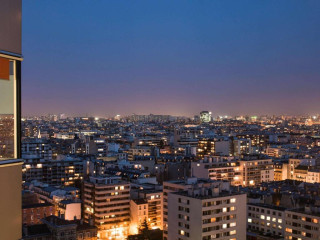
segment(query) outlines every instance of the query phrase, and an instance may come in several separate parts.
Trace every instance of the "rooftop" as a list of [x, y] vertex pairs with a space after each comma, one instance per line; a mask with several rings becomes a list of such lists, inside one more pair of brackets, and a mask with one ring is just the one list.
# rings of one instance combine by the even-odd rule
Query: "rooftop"
[[24, 209], [33, 208], [46, 207], [53, 206], [53, 204], [49, 203], [32, 203], [34, 204], [23, 205], [22, 208]]

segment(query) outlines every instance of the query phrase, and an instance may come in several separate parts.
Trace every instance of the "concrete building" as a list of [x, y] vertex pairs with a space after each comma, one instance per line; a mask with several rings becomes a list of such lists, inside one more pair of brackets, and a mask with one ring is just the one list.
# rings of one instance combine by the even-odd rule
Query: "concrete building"
[[140, 146], [133, 148], [129, 149], [128, 154], [128, 159], [129, 161], [133, 161], [135, 156], [150, 156], [151, 154], [151, 147]]
[[295, 240], [310, 239], [320, 239], [319, 222], [320, 224], [320, 213], [319, 208], [309, 207], [298, 209], [288, 210], [284, 213], [286, 214], [285, 219], [286, 224], [285, 227], [285, 239]]
[[29, 139], [23, 141], [21, 149], [22, 158], [35, 158], [47, 160], [49, 161], [52, 160], [52, 148], [49, 143], [45, 140], [41, 139]]
[[130, 220], [130, 184], [118, 177], [110, 176], [105, 177], [90, 177], [88, 181], [84, 181], [83, 188], [83, 209], [85, 222], [88, 222], [92, 219], [99, 230], [98, 237], [102, 239], [124, 239], [128, 236]]
[[266, 155], [270, 156], [268, 157], [276, 158], [280, 158], [284, 155], [285, 155], [286, 152], [285, 149], [284, 149], [280, 147], [267, 147], [266, 151]]
[[296, 180], [300, 180], [304, 178], [306, 178], [306, 176], [300, 176], [300, 174], [299, 170], [298, 169], [298, 174], [295, 173], [295, 170], [299, 165], [304, 166], [315, 166], [316, 164], [316, 160], [314, 159], [289, 159], [289, 179]]
[[168, 196], [170, 192], [174, 192], [185, 191], [189, 189], [193, 188], [196, 186], [200, 186], [211, 187], [214, 182], [213, 180], [193, 177], [194, 178], [188, 178], [184, 180], [168, 181], [163, 182], [163, 227], [164, 233], [163, 231], [164, 240], [168, 240], [168, 206]]
[[0, 10], [0, 102], [0, 188], [3, 194], [0, 200], [0, 224], [1, 228], [0, 235], [0, 239], [20, 239], [22, 236], [21, 225], [22, 227], [21, 194], [21, 169], [22, 161], [18, 160], [21, 156], [21, 122], [21, 64], [22, 60], [21, 41], [21, 0], [2, 0]]
[[281, 181], [285, 180], [289, 178], [289, 173], [288, 168], [289, 170], [289, 165], [287, 161], [285, 162], [275, 162], [274, 165], [274, 181]]
[[248, 232], [257, 233], [260, 235], [267, 235], [276, 239], [280, 237], [284, 237], [285, 229], [285, 212], [286, 208], [282, 207], [265, 204], [257, 203], [247, 203], [247, 228]]
[[148, 221], [148, 204], [146, 200], [144, 199], [132, 199], [134, 200], [130, 200], [130, 234], [137, 234], [139, 233], [139, 229], [142, 225], [144, 221]]
[[200, 186], [191, 188], [186, 191], [169, 193], [168, 198], [168, 240], [185, 239], [199, 240], [220, 239], [227, 240], [246, 239], [246, 231], [245, 227], [246, 213], [246, 194], [231, 193], [230, 188], [223, 185], [225, 183], [217, 181], [210, 186]]
[[192, 176], [199, 178], [209, 178], [213, 180], [225, 180], [230, 181], [232, 185], [241, 185], [240, 177], [240, 172], [239, 163], [234, 157], [214, 156], [207, 156], [202, 160], [197, 161], [199, 162], [191, 162], [191, 170]]
[[244, 158], [238, 162], [240, 162], [239, 168], [241, 173], [241, 179], [242, 185], [247, 186], [252, 186], [259, 183], [273, 181], [274, 179], [274, 171], [272, 159], [265, 159], [264, 157], [256, 156], [248, 156], [248, 158]]
[[199, 138], [197, 149], [197, 157], [202, 158], [206, 155], [214, 154], [215, 152], [215, 139], [213, 139], [201, 138], [200, 140]]
[[242, 155], [243, 154], [252, 154], [253, 152], [251, 144], [251, 139], [234, 139], [233, 142], [233, 156], [237, 156], [238, 157]]
[[83, 159], [74, 157], [67, 156], [63, 158], [55, 160], [49, 160], [51, 161], [35, 158], [29, 159], [25, 159], [22, 170], [23, 176], [23, 181], [29, 181], [36, 180], [53, 185], [74, 185], [77, 180], [83, 179], [85, 166], [84, 167], [85, 162]]
[[[163, 230], [163, 193], [161, 190], [149, 189], [139, 189], [132, 191], [131, 195], [133, 199], [130, 204], [131, 220], [131, 229], [135, 230], [144, 220], [145, 217], [150, 229], [158, 229]], [[142, 209], [145, 210], [142, 215]]]
[[306, 182], [311, 183], [320, 183], [320, 170], [318, 169], [311, 169], [313, 170], [308, 170], [306, 178]]
[[215, 153], [216, 155], [227, 156], [232, 156], [233, 152], [232, 143], [230, 140], [219, 139], [221, 140], [216, 141], [215, 144]]

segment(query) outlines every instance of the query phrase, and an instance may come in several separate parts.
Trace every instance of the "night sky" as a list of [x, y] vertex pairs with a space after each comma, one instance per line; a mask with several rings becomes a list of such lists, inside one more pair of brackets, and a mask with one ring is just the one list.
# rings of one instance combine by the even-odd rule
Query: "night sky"
[[23, 7], [23, 100], [23, 115], [29, 115], [53, 113], [65, 113], [72, 115], [114, 116], [116, 114], [166, 114], [191, 116], [203, 110], [212, 111], [214, 116], [218, 114], [228, 115], [245, 114], [313, 114], [320, 113], [320, 1], [296, 0], [233, 1], [223, 0], [165, 1], [75, 0], [23, 0]]

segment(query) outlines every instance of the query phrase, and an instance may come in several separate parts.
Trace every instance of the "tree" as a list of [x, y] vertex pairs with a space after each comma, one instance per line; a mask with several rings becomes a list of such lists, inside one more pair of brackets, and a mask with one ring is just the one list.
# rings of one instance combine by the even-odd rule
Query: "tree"
[[149, 239], [149, 227], [146, 217], [140, 226], [139, 229], [139, 231], [140, 233], [144, 239]]

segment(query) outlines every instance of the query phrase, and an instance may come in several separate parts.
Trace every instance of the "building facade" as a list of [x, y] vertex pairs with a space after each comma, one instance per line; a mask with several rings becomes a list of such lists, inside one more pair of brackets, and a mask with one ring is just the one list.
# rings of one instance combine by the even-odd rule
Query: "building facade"
[[245, 218], [246, 220], [246, 194], [234, 194], [230, 192], [230, 189], [226, 189], [217, 182], [216, 186], [212, 185], [209, 187], [196, 187], [183, 192], [175, 192], [169, 193], [168, 202], [168, 240], [183, 240], [187, 239], [198, 240], [205, 240], [218, 239], [227, 240], [246, 239]]
[[84, 181], [83, 188], [83, 216], [85, 221], [88, 222], [92, 219], [99, 230], [98, 235], [99, 239], [124, 239], [129, 235], [130, 213], [130, 183], [123, 181], [118, 177], [90, 177], [89, 181]]

